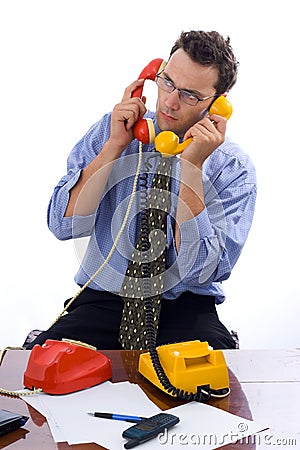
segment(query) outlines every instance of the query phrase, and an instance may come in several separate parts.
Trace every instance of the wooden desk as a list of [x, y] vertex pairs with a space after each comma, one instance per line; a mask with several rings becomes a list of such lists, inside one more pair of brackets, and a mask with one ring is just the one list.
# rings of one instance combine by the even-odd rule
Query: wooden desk
[[[67, 443], [54, 443], [47, 422], [41, 414], [25, 403], [22, 399], [5, 396], [0, 396], [0, 408], [6, 409], [26, 415], [30, 418], [24, 427], [14, 432], [0, 438], [0, 449], [6, 448], [28, 450], [50, 450], [54, 449], [63, 450], [69, 449], [84, 450], [99, 450], [103, 448], [95, 444], [68, 445]], [[119, 382], [128, 380], [139, 385], [151, 400], [163, 410], [176, 406], [182, 403], [162, 392], [142, 377], [137, 370], [139, 351], [114, 351], [102, 351], [112, 360], [113, 373], [112, 382]], [[3, 359], [0, 369], [0, 387], [11, 390], [22, 389], [23, 370], [26, 365], [30, 352], [22, 350], [8, 350]], [[249, 402], [249, 398], [245, 394], [242, 386], [232, 372], [229, 369], [231, 393], [229, 397], [220, 400], [210, 399], [209, 404], [247, 419], [253, 419]], [[226, 449], [243, 450], [255, 449], [256, 445], [252, 442], [244, 442], [222, 447]], [[266, 405], [265, 415], [267, 419], [270, 405]], [[259, 449], [263, 448], [260, 442]]]

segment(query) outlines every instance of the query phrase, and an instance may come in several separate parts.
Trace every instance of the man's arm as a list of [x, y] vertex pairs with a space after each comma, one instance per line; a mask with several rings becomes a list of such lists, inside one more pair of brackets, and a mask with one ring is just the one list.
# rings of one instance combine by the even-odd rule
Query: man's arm
[[118, 158], [120, 154], [116, 147], [112, 146], [108, 140], [104, 145], [101, 151], [89, 165], [81, 171], [81, 174], [77, 182], [70, 191], [69, 196], [69, 200], [64, 217], [70, 217], [75, 215], [84, 216], [92, 214], [98, 206], [108, 178], [113, 166], [114, 161]]
[[220, 116], [214, 115], [210, 118], [206, 117], [189, 129], [185, 135], [183, 140], [193, 137], [192, 143], [185, 149], [181, 155], [181, 174], [178, 206], [176, 215], [175, 238], [177, 251], [179, 250], [180, 244], [180, 225], [201, 213], [205, 207], [203, 182], [202, 177], [202, 167], [205, 160], [225, 139], [226, 123], [226, 119]]
[[110, 136], [108, 140], [104, 145], [101, 151], [90, 164], [83, 169], [77, 182], [70, 191], [69, 201], [65, 213], [65, 217], [70, 217], [75, 215], [82, 216], [86, 216], [92, 214], [98, 206], [108, 178], [114, 163], [119, 157], [124, 150], [134, 138], [132, 128], [138, 118], [143, 116], [146, 112], [146, 108], [143, 102], [140, 98], [132, 97], [132, 93], [139, 87], [143, 85], [144, 80], [137, 80], [126, 88], [121, 103], [117, 104], [114, 109], [111, 116], [111, 127]]

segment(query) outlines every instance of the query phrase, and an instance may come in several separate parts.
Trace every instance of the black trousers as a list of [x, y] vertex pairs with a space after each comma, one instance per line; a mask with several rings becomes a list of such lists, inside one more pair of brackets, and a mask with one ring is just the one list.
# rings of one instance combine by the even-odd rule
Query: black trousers
[[[86, 288], [68, 309], [68, 313], [62, 317], [46, 331], [42, 332], [35, 340], [25, 347], [30, 350], [35, 344], [42, 344], [47, 339], [61, 340], [63, 338], [78, 340], [94, 346], [98, 349], [121, 349], [118, 338], [123, 305], [122, 297], [106, 292], [101, 292]], [[235, 343], [230, 333], [220, 321], [217, 314], [214, 297], [197, 295], [186, 291], [175, 300], [162, 300], [157, 339], [157, 345], [193, 340], [207, 341], [215, 349], [235, 348]]]

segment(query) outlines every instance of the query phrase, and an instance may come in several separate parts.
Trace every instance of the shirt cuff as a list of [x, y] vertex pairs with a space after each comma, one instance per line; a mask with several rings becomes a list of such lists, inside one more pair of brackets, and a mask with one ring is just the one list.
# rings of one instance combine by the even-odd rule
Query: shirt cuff
[[207, 210], [205, 208], [201, 213], [192, 219], [182, 223], [180, 226], [180, 245], [177, 257], [178, 266], [181, 276], [186, 275], [195, 268], [195, 264], [199, 264], [199, 257], [206, 258], [206, 253], [201, 256], [201, 252], [205, 247], [201, 246], [201, 241], [205, 240], [214, 234], [214, 232], [210, 222]]
[[180, 226], [180, 250], [182, 246], [188, 246], [193, 245], [201, 239], [208, 237], [213, 235], [214, 233], [213, 227], [211, 225], [207, 210], [205, 207], [197, 216], [190, 220], [183, 222]]
[[88, 236], [93, 228], [95, 220], [95, 213], [85, 216], [76, 215], [71, 217], [66, 217], [64, 216], [69, 199], [69, 192], [79, 179], [81, 171], [79, 171], [59, 189], [59, 193], [54, 200], [52, 210], [50, 213], [50, 228], [59, 239], [67, 239]]

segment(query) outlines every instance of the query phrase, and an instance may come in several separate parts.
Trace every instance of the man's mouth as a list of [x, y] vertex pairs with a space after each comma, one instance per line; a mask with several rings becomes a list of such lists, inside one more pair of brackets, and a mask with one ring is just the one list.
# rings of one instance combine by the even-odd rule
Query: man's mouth
[[171, 120], [177, 120], [177, 118], [167, 113], [168, 112], [161, 111], [162, 117], [163, 115], [166, 119]]

